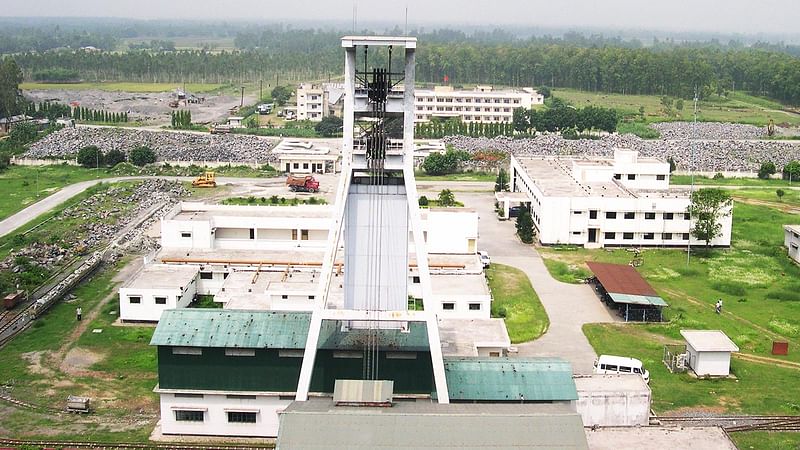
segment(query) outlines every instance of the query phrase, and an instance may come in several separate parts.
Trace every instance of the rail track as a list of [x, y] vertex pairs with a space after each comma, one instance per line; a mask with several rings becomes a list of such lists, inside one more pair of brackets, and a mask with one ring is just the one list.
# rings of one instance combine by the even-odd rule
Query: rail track
[[775, 416], [741, 415], [739, 416], [657, 416], [653, 418], [662, 424], [673, 425], [698, 426], [719, 426], [728, 432], [753, 431], [796, 431], [800, 432], [800, 416]]
[[251, 450], [274, 449], [276, 445], [272, 444], [255, 445], [251, 444], [218, 444], [214, 443], [204, 444], [178, 443], [157, 443], [153, 442], [141, 443], [81, 441], [30, 440], [4, 439], [0, 439], [0, 446], [14, 447], [29, 446], [43, 448], [80, 449], [82, 448], [103, 449], [161, 449], [184, 450], [199, 450], [222, 449]]

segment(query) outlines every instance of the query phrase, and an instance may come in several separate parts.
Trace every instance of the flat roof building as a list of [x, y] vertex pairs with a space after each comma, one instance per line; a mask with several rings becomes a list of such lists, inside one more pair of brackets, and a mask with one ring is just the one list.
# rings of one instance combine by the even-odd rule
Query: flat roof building
[[[669, 246], [706, 245], [689, 234], [694, 222], [687, 211], [690, 202], [689, 191], [669, 188], [669, 163], [657, 159], [639, 157], [636, 151], [616, 149], [613, 159], [541, 156], [537, 157], [521, 157], [512, 155], [510, 167], [510, 191], [527, 195], [525, 203], [530, 205], [532, 217], [539, 241], [545, 245], [580, 245], [590, 248], [613, 246]], [[730, 246], [732, 215], [729, 209], [720, 219], [721, 233], [711, 241], [711, 246]], [[502, 203], [506, 218], [512, 201], [519, 200], [499, 192], [497, 199]]]
[[649, 387], [640, 374], [630, 374], [628, 375], [597, 375], [574, 377], [578, 398], [576, 404], [577, 412], [581, 414], [584, 426], [588, 427], [599, 426], [603, 427], [638, 426], [649, 426], [652, 393]]
[[493, 123], [511, 123], [513, 119], [513, 110], [519, 108], [530, 109], [532, 105], [539, 105], [544, 103], [544, 96], [531, 88], [524, 88], [520, 90], [496, 90], [491, 86], [478, 86], [471, 90], [455, 89], [451, 86], [437, 86], [432, 89], [415, 89], [415, 122], [427, 122], [435, 118], [459, 118], [462, 122]]
[[308, 120], [314, 122], [318, 122], [329, 115], [329, 110], [328, 91], [322, 86], [306, 83], [299, 85], [296, 91], [297, 109], [297, 120]]
[[719, 330], [681, 330], [680, 332], [686, 342], [686, 348], [688, 355], [688, 364], [698, 376], [727, 377], [730, 373], [730, 363], [731, 353], [740, 351], [738, 346], [730, 340], [726, 334]]
[[160, 264], [155, 264], [146, 266], [119, 289], [120, 317], [121, 321], [158, 321], [164, 310], [187, 307], [194, 299], [197, 292], [197, 277], [199, 270], [196, 266], [187, 266]]
[[800, 263], [800, 225], [783, 225], [784, 233], [784, 245], [787, 249], [789, 257], [796, 262]]

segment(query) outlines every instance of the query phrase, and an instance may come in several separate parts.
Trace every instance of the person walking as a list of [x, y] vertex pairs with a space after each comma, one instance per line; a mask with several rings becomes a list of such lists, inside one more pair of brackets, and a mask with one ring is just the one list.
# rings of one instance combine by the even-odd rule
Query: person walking
[[76, 319], [77, 321], [81, 321], [82, 319], [82, 309], [81, 307], [77, 307], [76, 312]]
[[721, 314], [723, 304], [721, 299], [718, 299], [718, 300], [715, 305], [715, 311], [717, 314]]

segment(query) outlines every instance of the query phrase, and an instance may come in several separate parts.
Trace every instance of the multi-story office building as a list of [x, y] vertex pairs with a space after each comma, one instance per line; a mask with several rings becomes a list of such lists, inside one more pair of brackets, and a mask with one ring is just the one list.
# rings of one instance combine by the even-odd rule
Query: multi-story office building
[[317, 122], [322, 120], [322, 118], [329, 115], [328, 98], [328, 93], [323, 87], [311, 84], [301, 84], [297, 89], [296, 95], [297, 99], [297, 120], [308, 120]]
[[490, 86], [478, 86], [472, 90], [456, 90], [451, 86], [437, 86], [433, 89], [415, 89], [415, 122], [426, 122], [434, 118], [446, 118], [459, 117], [463, 122], [494, 123], [511, 123], [513, 116], [513, 110], [517, 108], [530, 109], [532, 105], [543, 104], [544, 96], [531, 88], [524, 88], [520, 90], [495, 90]]

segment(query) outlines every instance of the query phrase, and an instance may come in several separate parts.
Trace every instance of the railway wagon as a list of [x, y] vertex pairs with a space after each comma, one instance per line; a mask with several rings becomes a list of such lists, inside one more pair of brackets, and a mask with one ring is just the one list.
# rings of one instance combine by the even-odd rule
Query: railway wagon
[[24, 299], [24, 291], [18, 289], [18, 291], [11, 293], [7, 295], [3, 298], [3, 307], [7, 310], [13, 309], [16, 305]]

